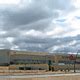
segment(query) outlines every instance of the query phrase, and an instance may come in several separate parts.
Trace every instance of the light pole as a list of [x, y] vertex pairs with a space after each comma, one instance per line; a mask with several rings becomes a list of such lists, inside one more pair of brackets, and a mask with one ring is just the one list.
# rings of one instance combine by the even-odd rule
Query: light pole
[[74, 64], [74, 74], [76, 72], [75, 67], [76, 69], [75, 63], [76, 65], [76, 58], [78, 57], [75, 57]]
[[76, 55], [75, 58], [73, 54], [72, 54], [70, 55], [69, 56], [69, 60], [74, 61], [73, 66], [74, 64], [74, 74], [75, 72], [75, 67], [76, 59]]
[[76, 63], [78, 52], [77, 53], [75, 56], [74, 63], [74, 74], [76, 71]]
[[74, 72], [76, 72], [75, 68], [77, 68], [75, 66], [77, 58], [77, 56], [80, 51], [80, 50], [78, 50], [75, 58], [74, 67]]

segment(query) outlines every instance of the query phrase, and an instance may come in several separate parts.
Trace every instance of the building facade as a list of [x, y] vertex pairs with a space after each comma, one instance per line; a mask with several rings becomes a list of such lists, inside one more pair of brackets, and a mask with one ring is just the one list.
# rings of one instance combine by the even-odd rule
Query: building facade
[[8, 66], [10, 61], [9, 50], [0, 50], [0, 66]]
[[48, 53], [36, 52], [28, 52], [22, 51], [24, 52], [16, 51], [17, 52], [12, 51], [10, 55], [10, 62], [11, 66], [15, 66], [15, 64], [17, 69], [21, 69], [26, 70], [24, 69], [29, 70], [48, 70], [49, 69], [48, 66], [48, 59], [46, 55], [48, 55]]
[[[9, 66], [10, 69], [15, 70], [50, 70], [54, 71], [55, 70], [63, 70], [68, 69], [69, 70], [74, 68], [74, 64], [75, 60], [71, 60], [69, 59], [69, 55], [64, 53], [60, 53], [58, 54], [56, 53], [50, 54], [46, 52], [33, 52], [21, 51], [7, 50], [0, 50], [0, 66]], [[79, 56], [76, 60], [76, 62], [78, 61], [78, 63], [77, 63], [76, 64], [76, 68], [79, 69], [80, 69], [80, 63], [79, 65], [80, 59], [80, 58]]]

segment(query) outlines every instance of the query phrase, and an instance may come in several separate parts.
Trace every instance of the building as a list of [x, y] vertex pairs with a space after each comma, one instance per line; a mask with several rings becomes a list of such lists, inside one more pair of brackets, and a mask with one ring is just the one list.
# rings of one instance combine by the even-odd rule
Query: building
[[9, 50], [5, 50], [7, 49], [4, 50], [0, 50], [0, 66], [8, 66], [10, 61], [9, 52]]
[[16, 69], [29, 70], [48, 70], [49, 68], [48, 64], [48, 60], [49, 60], [47, 56], [48, 54], [49, 53], [37, 52], [33, 52], [19, 51], [11, 51], [10, 57], [10, 61], [11, 67], [12, 65], [15, 70], [15, 66], [16, 64]]
[[9, 66], [11, 70], [12, 69], [16, 69], [20, 70], [18, 69], [25, 70], [49, 70], [49, 65], [54, 62], [54, 60], [53, 56], [50, 55], [46, 52], [34, 52], [20, 51], [8, 50], [2, 49], [4, 50], [0, 50], [0, 66]]
[[[74, 69], [74, 64], [75, 60], [71, 60], [69, 59], [69, 55], [64, 53], [58, 53], [60, 54], [54, 53], [50, 54], [46, 52], [32, 52], [22, 51], [8, 50], [0, 50], [0, 66], [9, 66], [10, 69], [17, 70], [53, 70], [51, 71], [58, 70], [67, 70]], [[80, 69], [80, 58], [79, 56], [76, 60], [77, 64], [76, 62], [76, 69]]]
[[[17, 69], [28, 70], [51, 70], [51, 66], [54, 62], [55, 64], [55, 56], [48, 54], [50, 53], [44, 52], [33, 52], [19, 51], [11, 51], [10, 54], [10, 65], [12, 68], [13, 69]], [[16, 68], [15, 67], [16, 65]]]

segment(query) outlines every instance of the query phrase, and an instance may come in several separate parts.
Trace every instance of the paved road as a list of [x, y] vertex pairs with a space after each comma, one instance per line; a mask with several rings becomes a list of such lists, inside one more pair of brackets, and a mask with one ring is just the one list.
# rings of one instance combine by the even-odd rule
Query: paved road
[[50, 74], [38, 75], [19, 75], [21, 76], [17, 75], [15, 76], [11, 75], [7, 76], [8, 75], [4, 76], [0, 76], [0, 78], [31, 78], [38, 77], [42, 77], [55, 76], [70, 76], [79, 75], [80, 77], [80, 73], [74, 73], [72, 74]]

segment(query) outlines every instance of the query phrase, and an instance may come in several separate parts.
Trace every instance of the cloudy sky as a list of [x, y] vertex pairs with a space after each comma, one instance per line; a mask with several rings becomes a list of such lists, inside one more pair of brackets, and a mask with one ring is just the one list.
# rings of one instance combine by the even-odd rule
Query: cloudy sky
[[40, 51], [57, 52], [77, 52], [78, 49], [80, 49], [80, 0], [0, 0], [0, 48], [3, 49], [21, 50], [34, 51]]

